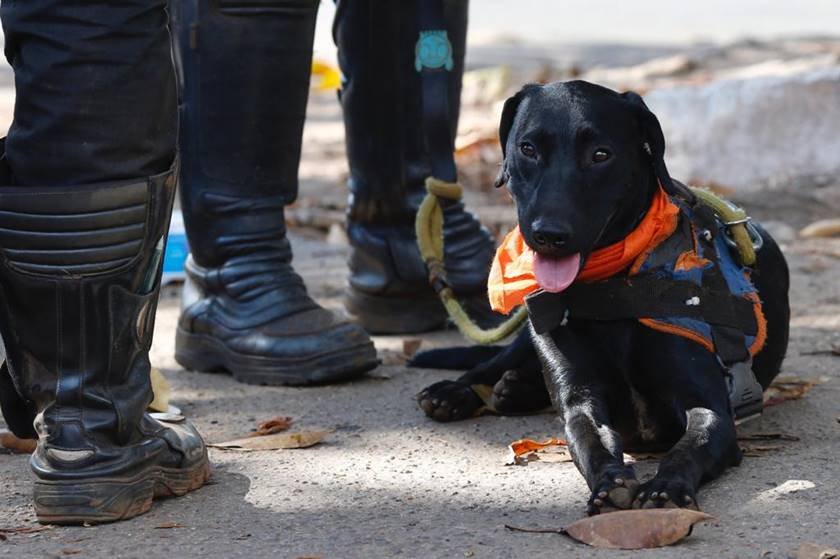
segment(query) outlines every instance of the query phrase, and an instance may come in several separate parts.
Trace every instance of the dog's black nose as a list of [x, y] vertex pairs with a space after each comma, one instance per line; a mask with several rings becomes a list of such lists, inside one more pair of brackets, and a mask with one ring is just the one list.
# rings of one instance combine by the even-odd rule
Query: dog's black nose
[[536, 243], [540, 245], [555, 248], [562, 248], [567, 242], [569, 235], [567, 232], [554, 227], [542, 225], [536, 221], [532, 226], [533, 238]]

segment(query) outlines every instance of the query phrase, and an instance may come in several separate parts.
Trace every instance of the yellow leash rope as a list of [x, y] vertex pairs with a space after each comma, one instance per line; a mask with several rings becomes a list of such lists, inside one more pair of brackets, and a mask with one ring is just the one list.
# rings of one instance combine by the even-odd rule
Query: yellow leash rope
[[502, 340], [514, 333], [524, 322], [528, 310], [523, 306], [516, 310], [513, 315], [501, 324], [491, 329], [481, 329], [467, 314], [446, 281], [446, 273], [444, 265], [443, 214], [439, 199], [456, 201], [462, 198], [462, 187], [457, 183], [449, 183], [430, 177], [426, 179], [427, 195], [419, 207], [415, 223], [417, 240], [420, 252], [428, 270], [430, 283], [435, 288], [451, 319], [464, 336], [479, 344], [492, 344]]
[[[435, 288], [451, 319], [463, 335], [478, 344], [491, 344], [501, 341], [519, 329], [527, 318], [527, 309], [521, 305], [506, 321], [491, 329], [482, 329], [468, 315], [447, 283], [444, 261], [443, 215], [440, 200], [459, 201], [462, 196], [462, 187], [457, 183], [449, 183], [429, 176], [426, 180], [427, 194], [418, 210], [415, 223], [417, 241], [421, 256], [427, 267], [430, 284]], [[750, 266], [755, 263], [755, 247], [746, 226], [748, 218], [744, 210], [720, 198], [708, 190], [692, 187], [691, 189], [700, 201], [714, 211], [726, 226], [738, 250], [743, 265]]]

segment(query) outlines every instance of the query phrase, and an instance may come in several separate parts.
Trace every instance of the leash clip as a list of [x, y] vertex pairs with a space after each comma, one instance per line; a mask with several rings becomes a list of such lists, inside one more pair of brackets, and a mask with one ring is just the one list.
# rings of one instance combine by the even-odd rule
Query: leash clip
[[731, 229], [729, 228], [743, 224], [749, 236], [753, 248], [756, 252], [763, 247], [764, 241], [758, 230], [751, 220], [751, 217], [747, 216], [745, 218], [721, 223], [725, 228], [724, 239], [729, 246], [737, 249], [738, 247], [737, 243], [731, 233]]

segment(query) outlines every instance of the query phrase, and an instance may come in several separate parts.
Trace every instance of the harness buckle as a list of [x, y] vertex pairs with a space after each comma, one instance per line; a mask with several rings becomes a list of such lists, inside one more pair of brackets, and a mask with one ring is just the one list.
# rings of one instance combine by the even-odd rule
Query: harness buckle
[[730, 405], [737, 424], [759, 416], [763, 409], [763, 388], [757, 380], [752, 369], [752, 358], [725, 367], [726, 380], [729, 393]]

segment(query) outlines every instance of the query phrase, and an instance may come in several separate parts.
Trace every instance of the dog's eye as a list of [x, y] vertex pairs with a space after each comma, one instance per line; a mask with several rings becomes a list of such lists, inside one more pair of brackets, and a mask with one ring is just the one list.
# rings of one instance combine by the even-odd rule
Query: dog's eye
[[600, 163], [606, 161], [611, 158], [611, 153], [604, 149], [597, 149], [593, 154], [592, 159], [593, 163]]
[[523, 155], [529, 158], [535, 158], [537, 153], [536, 149], [531, 143], [527, 142], [520, 143], [520, 150]]

